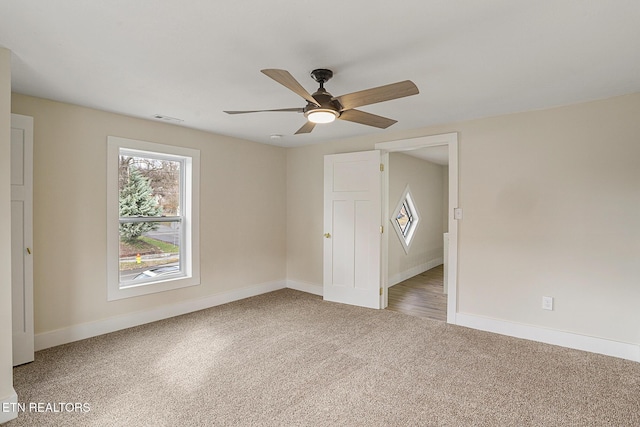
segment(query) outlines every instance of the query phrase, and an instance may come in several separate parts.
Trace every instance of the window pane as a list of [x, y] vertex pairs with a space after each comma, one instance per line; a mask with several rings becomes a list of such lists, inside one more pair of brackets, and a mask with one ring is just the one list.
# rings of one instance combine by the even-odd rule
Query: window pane
[[132, 156], [121, 153], [119, 159], [119, 177], [120, 217], [133, 216], [177, 216], [181, 214], [180, 202], [181, 198], [180, 191], [181, 161]]
[[406, 232], [411, 222], [410, 219], [411, 219], [408, 213], [408, 211], [406, 207], [406, 204], [403, 204], [396, 218], [396, 221], [401, 230], [404, 236], [405, 234], [406, 236]]
[[129, 238], [130, 233], [120, 233], [119, 265], [120, 277], [120, 282], [130, 282], [131, 286], [138, 282], [154, 278], [161, 280], [166, 275], [180, 273], [180, 248], [182, 241], [181, 224], [177, 222], [143, 222], [139, 223], [128, 223], [120, 224], [121, 229], [129, 227], [140, 227], [144, 228], [139, 237]]

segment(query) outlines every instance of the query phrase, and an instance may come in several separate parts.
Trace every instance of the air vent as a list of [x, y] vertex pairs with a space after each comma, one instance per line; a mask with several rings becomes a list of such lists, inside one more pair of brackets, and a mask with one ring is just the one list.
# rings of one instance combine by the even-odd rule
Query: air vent
[[154, 114], [152, 117], [157, 120], [161, 120], [167, 122], [176, 123], [180, 123], [184, 121], [183, 119], [176, 118], [163, 115], [159, 114]]

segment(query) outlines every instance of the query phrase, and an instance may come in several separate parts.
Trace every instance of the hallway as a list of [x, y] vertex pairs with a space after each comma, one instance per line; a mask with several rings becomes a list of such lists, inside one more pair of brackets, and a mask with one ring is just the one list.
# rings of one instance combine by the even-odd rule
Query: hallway
[[443, 293], [443, 264], [397, 284], [389, 288], [388, 310], [399, 312], [410, 315], [419, 317], [423, 317], [435, 320], [446, 321], [447, 303], [447, 295]]

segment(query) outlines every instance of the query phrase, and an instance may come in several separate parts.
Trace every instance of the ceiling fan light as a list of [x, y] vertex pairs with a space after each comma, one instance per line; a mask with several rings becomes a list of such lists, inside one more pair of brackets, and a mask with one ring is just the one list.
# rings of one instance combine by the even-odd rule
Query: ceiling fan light
[[307, 113], [306, 116], [309, 121], [316, 124], [327, 123], [333, 122], [338, 116], [338, 113], [332, 110], [328, 109], [317, 109]]

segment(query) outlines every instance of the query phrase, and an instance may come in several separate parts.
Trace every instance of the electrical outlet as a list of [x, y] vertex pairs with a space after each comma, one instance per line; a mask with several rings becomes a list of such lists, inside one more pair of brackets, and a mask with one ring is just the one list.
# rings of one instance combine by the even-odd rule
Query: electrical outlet
[[547, 310], [553, 310], [553, 297], [543, 296], [542, 299], [542, 309]]

